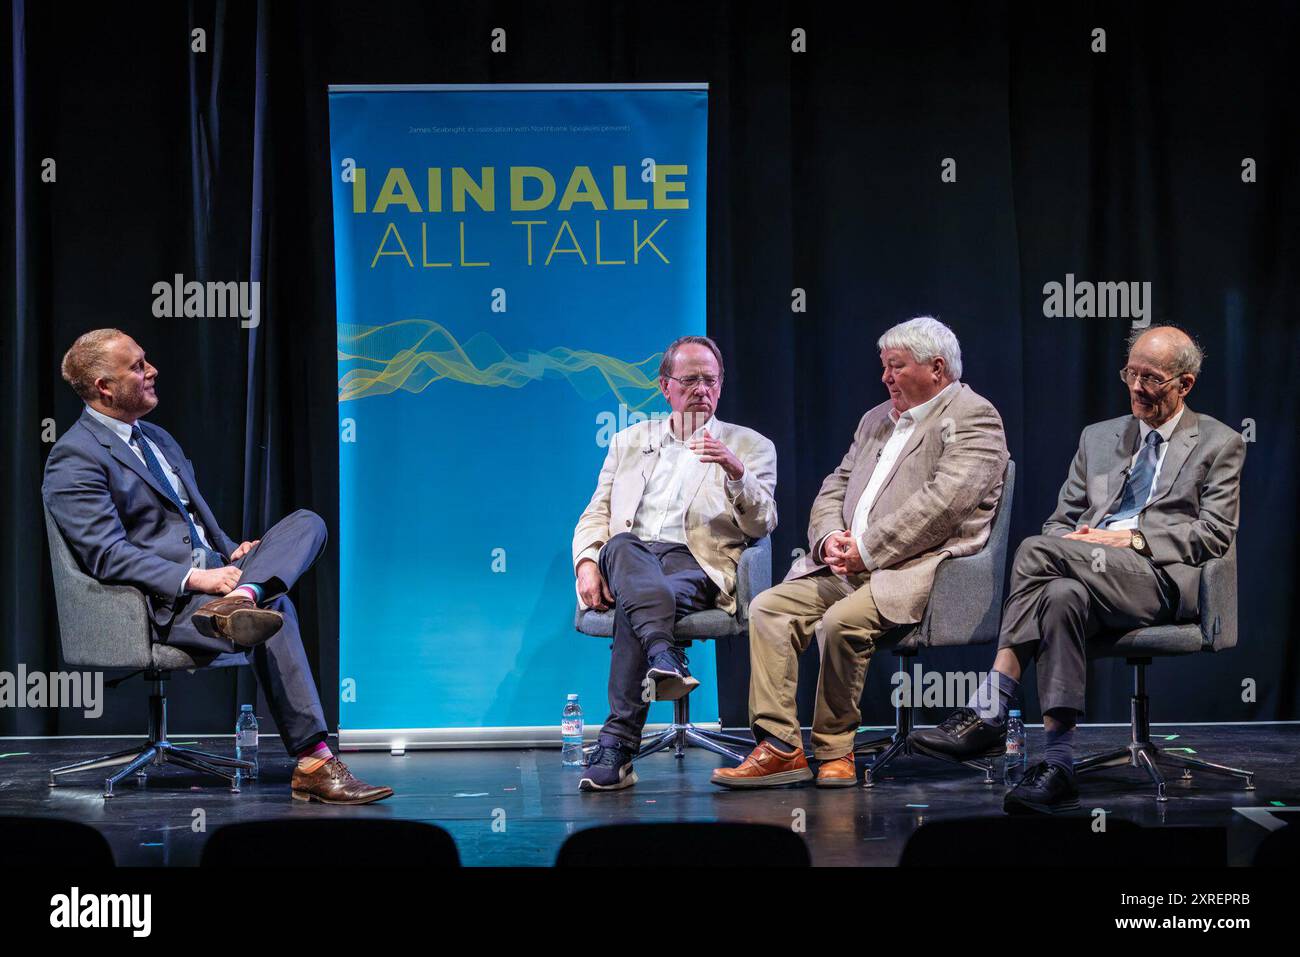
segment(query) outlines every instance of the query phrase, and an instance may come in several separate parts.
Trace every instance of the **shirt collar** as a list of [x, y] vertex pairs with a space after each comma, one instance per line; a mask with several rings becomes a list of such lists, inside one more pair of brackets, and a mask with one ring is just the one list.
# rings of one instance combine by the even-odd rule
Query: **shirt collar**
[[[1159, 432], [1164, 443], [1168, 443], [1174, 431], [1186, 408], [1185, 402], [1175, 414], [1159, 427], [1153, 431]], [[1140, 436], [1140, 445], [1145, 443], [1148, 435], [1153, 429], [1145, 422], [1139, 420]]]
[[661, 445], [683, 442], [698, 434], [707, 428], [711, 433], [715, 431], [716, 419], [713, 415], [710, 418], [693, 433], [684, 440], [679, 440], [670, 427], [670, 421], [667, 417], [663, 420], [664, 424], [662, 430]]
[[896, 410], [891, 409], [891, 418], [896, 424], [905, 416], [909, 416], [913, 422], [919, 424], [934, 408], [938, 403], [940, 399], [949, 394], [955, 389], [960, 387], [960, 380], [955, 380], [930, 399], [901, 413], [897, 413]]
[[110, 429], [129, 445], [132, 440], [132, 434], [134, 423], [128, 423], [104, 414], [88, 405], [84, 409], [94, 418]]

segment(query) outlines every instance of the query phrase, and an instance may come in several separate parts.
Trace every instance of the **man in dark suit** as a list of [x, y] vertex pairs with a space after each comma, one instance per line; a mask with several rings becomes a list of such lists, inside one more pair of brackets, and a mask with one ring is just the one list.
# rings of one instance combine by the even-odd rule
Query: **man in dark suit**
[[370, 786], [354, 777], [326, 746], [327, 727], [298, 629], [296, 610], [286, 593], [317, 559], [328, 537], [323, 521], [311, 511], [299, 510], [271, 527], [259, 540], [236, 543], [222, 529], [199, 491], [192, 465], [170, 433], [141, 419], [157, 406], [156, 371], [134, 339], [115, 329], [100, 329], [79, 336], [62, 360], [62, 375], [87, 405], [80, 418], [53, 446], [46, 463], [42, 498], [86, 572], [102, 582], [134, 585], [148, 596], [155, 639], [184, 649], [200, 664], [250, 659], [289, 753], [298, 758], [291, 784], [293, 798], [337, 804], [365, 804], [391, 796], [391, 788]]
[[[1079, 806], [1073, 767], [1073, 731], [1085, 704], [1086, 642], [1097, 633], [1196, 619], [1201, 566], [1230, 550], [1237, 528], [1244, 443], [1237, 431], [1207, 415], [1194, 413], [1184, 402], [1201, 369], [1202, 351], [1185, 332], [1167, 325], [1134, 334], [1121, 378], [1128, 389], [1132, 414], [1086, 427], [1054, 513], [1038, 535], [1026, 539], [1017, 551], [1003, 617], [999, 649], [987, 681], [967, 707], [958, 710], [935, 729], [912, 732], [910, 740], [920, 750], [963, 760], [999, 750], [1006, 738], [1005, 716], [1025, 664], [1031, 657], [1037, 661], [1037, 681], [1047, 740], [1044, 757], [1004, 799], [1009, 813], [1071, 811]], [[994, 703], [990, 713], [976, 713], [976, 700]]]

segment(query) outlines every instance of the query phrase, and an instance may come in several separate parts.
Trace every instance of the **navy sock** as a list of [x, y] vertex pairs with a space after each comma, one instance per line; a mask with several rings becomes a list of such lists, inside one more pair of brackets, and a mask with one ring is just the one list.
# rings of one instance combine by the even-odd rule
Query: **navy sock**
[[[967, 704], [968, 708], [975, 710], [986, 723], [999, 727], [1006, 723], [1011, 703], [1020, 683], [1009, 676], [997, 671], [989, 671], [984, 681]], [[994, 709], [992, 714], [987, 712], [986, 707]]]
[[760, 743], [764, 741], [784, 754], [793, 754], [797, 749], [793, 746], [785, 741], [770, 733], [762, 732], [760, 738]]
[[1057, 765], [1073, 775], [1074, 771], [1074, 760], [1073, 743], [1075, 728], [1072, 724], [1067, 730], [1047, 730], [1046, 735], [1046, 741], [1043, 760], [1048, 763]]

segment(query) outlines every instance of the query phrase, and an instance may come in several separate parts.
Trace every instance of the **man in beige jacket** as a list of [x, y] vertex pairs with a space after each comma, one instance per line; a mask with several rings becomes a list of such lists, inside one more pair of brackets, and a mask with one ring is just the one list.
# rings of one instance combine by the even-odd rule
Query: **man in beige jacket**
[[809, 554], [796, 562], [782, 583], [759, 595], [750, 606], [750, 720], [757, 746], [739, 767], [716, 770], [712, 782], [732, 788], [766, 787], [811, 780], [795, 705], [799, 656], [820, 628], [822, 655], [812, 734], [819, 786], [851, 786], [857, 781], [851, 745], [860, 720], [858, 705], [875, 639], [889, 627], [921, 620], [939, 562], [979, 551], [988, 539], [1008, 457], [1000, 415], [990, 403], [961, 382], [960, 345], [949, 327], [930, 317], [919, 317], [891, 328], [877, 341], [890, 399], [864, 414], [842, 464], [826, 478], [810, 512]]
[[715, 419], [714, 412], [722, 390], [723, 364], [718, 346], [706, 337], [687, 335], [665, 349], [660, 368], [660, 388], [672, 409], [672, 415], [635, 424], [613, 436], [593, 496], [576, 525], [572, 549], [578, 596], [584, 608], [616, 609], [608, 694], [611, 709], [579, 785], [583, 791], [618, 790], [636, 782], [631, 762], [638, 751], [650, 700], [677, 700], [698, 686], [671, 634], [678, 618], [713, 605], [731, 614], [736, 608], [736, 567], [746, 543], [769, 534], [776, 527], [776, 457], [773, 443], [755, 431]]

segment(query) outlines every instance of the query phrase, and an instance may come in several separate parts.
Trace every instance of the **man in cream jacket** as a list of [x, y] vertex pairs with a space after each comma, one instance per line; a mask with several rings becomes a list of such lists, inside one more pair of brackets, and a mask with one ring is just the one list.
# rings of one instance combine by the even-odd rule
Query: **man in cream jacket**
[[613, 436], [593, 495], [575, 527], [572, 550], [579, 599], [585, 608], [616, 609], [608, 694], [610, 711], [579, 785], [583, 791], [619, 790], [636, 782], [631, 760], [637, 754], [650, 700], [677, 700], [700, 683], [690, 675], [683, 652], [671, 641], [677, 619], [711, 606], [734, 613], [737, 562], [748, 542], [769, 534], [776, 527], [776, 457], [773, 442], [754, 431], [713, 417], [722, 390], [723, 362], [716, 344], [706, 337], [686, 336], [666, 348], [660, 367], [660, 388], [672, 409], [670, 417], [637, 423]]

